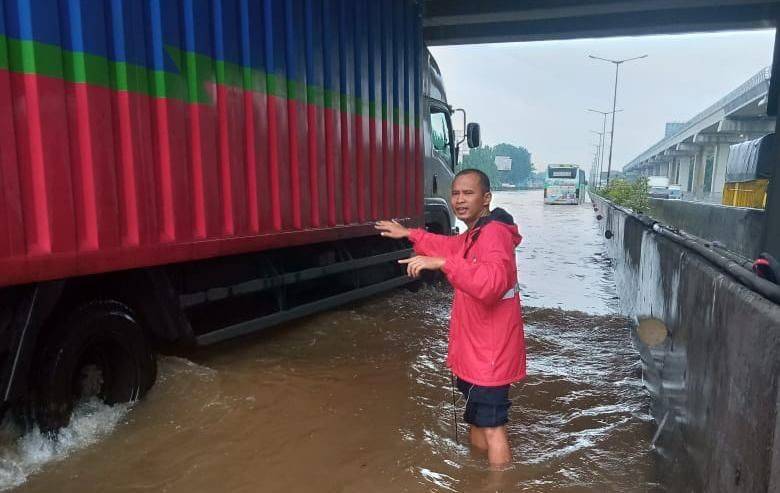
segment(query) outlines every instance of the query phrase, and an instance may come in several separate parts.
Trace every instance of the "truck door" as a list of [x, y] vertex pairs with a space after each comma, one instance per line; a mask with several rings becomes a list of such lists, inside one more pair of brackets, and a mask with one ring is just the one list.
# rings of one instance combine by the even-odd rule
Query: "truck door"
[[453, 225], [451, 213], [448, 206], [451, 185], [454, 174], [456, 159], [455, 140], [449, 110], [446, 105], [433, 100], [429, 100], [428, 117], [424, 119], [425, 161], [425, 187], [426, 209], [438, 208], [447, 218], [438, 218], [438, 222], [448, 222], [448, 225], [442, 224], [442, 230]]

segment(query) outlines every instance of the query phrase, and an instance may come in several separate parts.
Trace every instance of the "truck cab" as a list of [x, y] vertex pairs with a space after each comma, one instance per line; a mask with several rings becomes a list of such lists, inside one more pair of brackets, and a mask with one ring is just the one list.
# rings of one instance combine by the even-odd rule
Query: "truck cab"
[[[448, 104], [441, 71], [432, 54], [426, 49], [425, 56], [426, 63], [423, 75], [423, 102], [424, 108], [422, 122], [424, 139], [424, 171], [425, 223], [428, 230], [435, 233], [450, 234], [453, 230], [455, 222], [454, 214], [449, 204], [450, 189], [459, 157], [460, 146], [465, 140], [470, 149], [480, 146], [480, 126], [475, 123], [466, 123], [466, 115], [463, 109], [454, 109]], [[453, 123], [454, 115], [462, 113], [463, 137], [457, 141]]]

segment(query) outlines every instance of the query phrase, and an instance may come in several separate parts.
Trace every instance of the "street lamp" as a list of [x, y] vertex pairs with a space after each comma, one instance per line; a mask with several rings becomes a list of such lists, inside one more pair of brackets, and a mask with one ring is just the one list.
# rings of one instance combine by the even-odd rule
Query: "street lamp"
[[[605, 141], [604, 141], [606, 134], [606, 123], [607, 115], [611, 114], [614, 112], [607, 111], [603, 111], [592, 109], [587, 109], [587, 111], [597, 113], [603, 115], [603, 120], [601, 136], [601, 147], [603, 151]], [[598, 186], [601, 187], [601, 171], [603, 168], [603, 163], [604, 153], [602, 152], [600, 156], [598, 182]], [[614, 113], [624, 111], [621, 109], [619, 110], [615, 110]]]
[[588, 56], [590, 58], [615, 64], [615, 78], [613, 98], [612, 125], [610, 140], [610, 146], [608, 162], [607, 181], [607, 187], [609, 184], [611, 169], [612, 154], [614, 138], [615, 116], [616, 101], [619, 69], [620, 65], [626, 62], [645, 58], [649, 55], [644, 55], [627, 59], [617, 60], [607, 59], [591, 55]]
[[[593, 130], [590, 130], [590, 132], [599, 136], [597, 144], [593, 144], [596, 148], [595, 163], [597, 168], [599, 167], [599, 163], [602, 155], [603, 154], [602, 149], [604, 137], [604, 131], [602, 130], [601, 132]], [[595, 181], [594, 184], [595, 186]]]
[[[595, 147], [595, 151], [593, 159], [593, 163], [591, 171], [590, 182], [595, 188], [596, 184], [595, 178], [598, 167], [599, 160], [601, 153], [601, 145], [600, 138], [598, 143], [592, 144], [593, 147]], [[591, 130], [591, 132], [601, 136], [601, 132]]]

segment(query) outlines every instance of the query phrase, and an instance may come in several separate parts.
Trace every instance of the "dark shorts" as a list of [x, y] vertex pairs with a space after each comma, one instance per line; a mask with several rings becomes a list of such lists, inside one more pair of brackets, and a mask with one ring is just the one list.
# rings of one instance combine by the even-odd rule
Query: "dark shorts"
[[505, 425], [508, 421], [508, 411], [512, 402], [508, 399], [509, 385], [495, 387], [477, 386], [457, 377], [457, 388], [462, 392], [466, 403], [464, 415], [464, 422], [479, 427], [496, 427]]

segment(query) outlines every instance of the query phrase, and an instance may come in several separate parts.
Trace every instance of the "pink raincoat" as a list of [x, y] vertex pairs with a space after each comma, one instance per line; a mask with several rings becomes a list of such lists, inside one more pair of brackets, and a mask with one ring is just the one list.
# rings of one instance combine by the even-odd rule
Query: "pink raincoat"
[[526, 361], [521, 303], [517, 287], [517, 275], [515, 248], [523, 240], [510, 215], [501, 209], [495, 209], [490, 215], [483, 218], [471, 229], [457, 236], [446, 236], [429, 233], [419, 229], [411, 230], [410, 237], [416, 253], [428, 256], [443, 257], [447, 260], [442, 270], [455, 290], [452, 308], [447, 364], [455, 375], [471, 383], [482, 386], [500, 386], [519, 381], [526, 376]]

